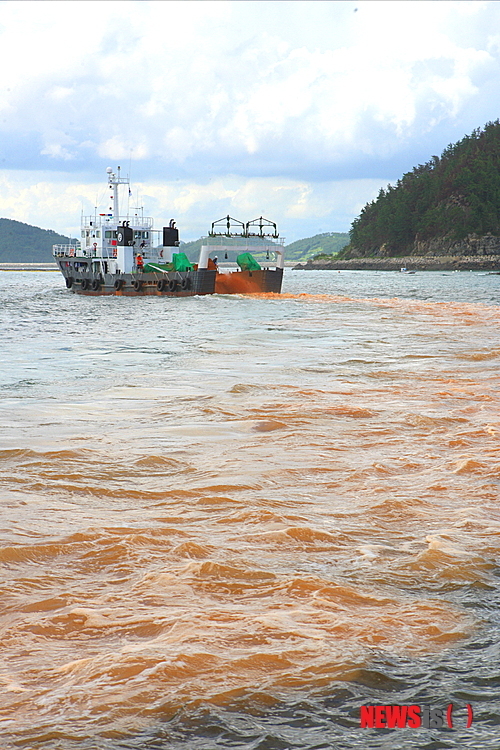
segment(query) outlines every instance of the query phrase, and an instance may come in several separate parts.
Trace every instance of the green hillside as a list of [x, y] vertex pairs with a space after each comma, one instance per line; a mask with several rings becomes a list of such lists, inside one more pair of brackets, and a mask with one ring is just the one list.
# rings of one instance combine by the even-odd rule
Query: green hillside
[[52, 254], [52, 245], [59, 243], [66, 244], [70, 242], [69, 238], [62, 236], [51, 230], [47, 230], [32, 226], [15, 220], [0, 218], [0, 262], [31, 263], [50, 262], [54, 260]]
[[465, 137], [457, 143], [448, 146], [439, 157], [434, 155], [426, 164], [416, 166], [393, 186], [380, 190], [378, 197], [363, 208], [359, 217], [354, 220], [350, 234], [350, 246], [342, 253], [343, 257], [384, 255], [388, 256], [409, 255], [416, 251], [418, 244], [445, 238], [450, 242], [462, 241], [471, 234], [482, 236], [487, 234], [500, 235], [500, 122], [497, 120]]
[[[299, 240], [285, 246], [285, 260], [290, 262], [301, 262], [319, 254], [325, 254], [329, 256], [337, 253], [349, 243], [349, 235], [346, 233], [337, 233], [331, 232], [316, 235], [312, 237]], [[183, 252], [193, 261], [197, 260], [203, 240], [199, 239], [188, 243], [181, 243]], [[219, 258], [219, 261], [235, 261], [238, 251], [228, 253], [228, 258]], [[265, 254], [257, 253], [252, 253], [259, 260], [265, 258]]]
[[292, 243], [286, 246], [285, 257], [287, 261], [301, 262], [306, 260], [319, 254], [331, 256], [336, 254], [349, 243], [349, 235], [346, 233], [329, 232], [316, 235], [312, 237], [299, 240]]

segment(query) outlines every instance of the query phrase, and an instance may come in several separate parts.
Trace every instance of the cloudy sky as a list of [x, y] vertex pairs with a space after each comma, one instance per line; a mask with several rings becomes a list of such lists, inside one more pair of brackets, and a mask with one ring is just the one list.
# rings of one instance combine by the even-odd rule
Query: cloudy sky
[[142, 0], [82, 1], [9, 0], [0, 2], [0, 216], [74, 235], [79, 228], [80, 214], [108, 204], [105, 167], [119, 165], [131, 178], [134, 204], [139, 200], [158, 227], [175, 216], [184, 240], [194, 239], [207, 232], [211, 222], [229, 213], [244, 222], [262, 215], [276, 222], [288, 242], [320, 232], [346, 231], [364, 204], [385, 186], [476, 128], [500, 117], [500, 2], [469, 1], [285, 0]]

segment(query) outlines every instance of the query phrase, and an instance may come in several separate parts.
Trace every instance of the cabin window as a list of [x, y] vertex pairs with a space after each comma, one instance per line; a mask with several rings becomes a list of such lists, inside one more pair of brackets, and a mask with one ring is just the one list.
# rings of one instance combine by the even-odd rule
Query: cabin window
[[97, 230], [96, 233], [96, 238], [100, 238], [101, 237], [101, 233], [100, 230]]
[[82, 230], [81, 233], [81, 237], [85, 237], [85, 230]]
[[111, 230], [106, 230], [105, 233], [105, 238], [110, 239], [112, 237], [112, 233]]

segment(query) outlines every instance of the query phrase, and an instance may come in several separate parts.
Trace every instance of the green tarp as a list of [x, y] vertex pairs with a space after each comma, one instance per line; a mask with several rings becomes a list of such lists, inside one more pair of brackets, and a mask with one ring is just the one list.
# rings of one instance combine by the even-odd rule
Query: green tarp
[[180, 252], [178, 253], [173, 253], [172, 257], [172, 261], [174, 266], [174, 271], [184, 272], [192, 270], [192, 265], [185, 253]]
[[237, 256], [236, 260], [238, 264], [242, 271], [259, 270], [262, 268], [249, 251]]
[[143, 271], [147, 273], [176, 271], [181, 272], [185, 272], [193, 270], [192, 264], [187, 257], [186, 254], [181, 252], [182, 253], [173, 253], [172, 258], [172, 262], [168, 263], [154, 263], [152, 262], [145, 264]]

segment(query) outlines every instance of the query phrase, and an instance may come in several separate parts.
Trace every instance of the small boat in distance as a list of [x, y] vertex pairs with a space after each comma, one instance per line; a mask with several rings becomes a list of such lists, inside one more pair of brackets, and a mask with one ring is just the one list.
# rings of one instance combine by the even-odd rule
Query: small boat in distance
[[[161, 230], [154, 230], [152, 218], [143, 216], [143, 209], [135, 209], [141, 213], [120, 215], [119, 186], [128, 186], [127, 200], [131, 195], [129, 178], [121, 176], [119, 166], [116, 173], [108, 166], [107, 171], [111, 205], [107, 212], [82, 217], [80, 240], [66, 245], [59, 244], [53, 245], [53, 254], [65, 279], [66, 287], [74, 293], [95, 296], [107, 295], [126, 296], [188, 296], [218, 293], [223, 294], [281, 292], [284, 262], [284, 240], [279, 237], [276, 225], [261, 217], [245, 224], [228, 216], [212, 224], [211, 232], [203, 239], [198, 264], [190, 261], [180, 246], [179, 233], [173, 220]], [[236, 252], [237, 270], [219, 269], [216, 256]], [[251, 251], [265, 255], [266, 261], [257, 262]], [[225, 221], [225, 232], [221, 232], [221, 221]]]

